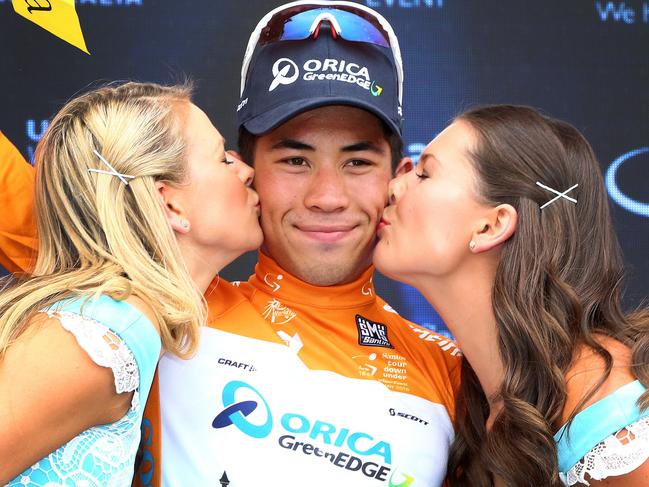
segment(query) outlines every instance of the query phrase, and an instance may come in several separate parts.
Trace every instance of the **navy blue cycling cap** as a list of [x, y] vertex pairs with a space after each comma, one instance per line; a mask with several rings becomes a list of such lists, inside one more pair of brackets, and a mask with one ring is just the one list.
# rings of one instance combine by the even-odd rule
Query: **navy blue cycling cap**
[[403, 74], [401, 56], [397, 39], [390, 25], [380, 14], [365, 6], [345, 1], [298, 1], [286, 4], [272, 11], [261, 20], [251, 35], [242, 67], [240, 100], [237, 109], [238, 126], [256, 135], [268, 132], [302, 112], [327, 105], [349, 105], [367, 110], [380, 118], [399, 136], [402, 132], [402, 96]]

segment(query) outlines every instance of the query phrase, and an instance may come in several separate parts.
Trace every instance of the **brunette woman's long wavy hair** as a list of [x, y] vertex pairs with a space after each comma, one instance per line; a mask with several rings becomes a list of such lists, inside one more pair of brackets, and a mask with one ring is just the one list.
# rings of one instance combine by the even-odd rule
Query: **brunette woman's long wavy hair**
[[[470, 155], [477, 174], [479, 192], [488, 204], [510, 204], [518, 211], [518, 224], [514, 235], [504, 244], [493, 287], [492, 302], [499, 334], [499, 349], [504, 366], [504, 378], [499, 394], [503, 406], [489, 431], [485, 426], [489, 413], [488, 403], [475, 373], [465, 359], [462, 370], [462, 383], [457, 409], [457, 435], [451, 449], [448, 472], [451, 486], [491, 487], [494, 475], [500, 477], [510, 486], [559, 486], [557, 454], [553, 433], [559, 428], [566, 399], [566, 374], [578, 345], [586, 345], [600, 355], [605, 364], [605, 370], [596, 386], [583, 397], [570, 419], [601, 386], [611, 372], [613, 356], [594, 338], [598, 335], [611, 337], [632, 348], [632, 371], [645, 386], [649, 385], [649, 310], [645, 308], [628, 315], [622, 309], [620, 295], [624, 272], [621, 251], [612, 225], [606, 191], [598, 162], [590, 145], [576, 129], [567, 123], [547, 117], [528, 107], [503, 105], [475, 108], [457, 117], [474, 128], [478, 143]], [[559, 191], [580, 185], [568, 194], [577, 200], [576, 205], [562, 197], [542, 210], [541, 206], [556, 195], [536, 185], [537, 181]], [[641, 408], [649, 407], [649, 394], [645, 393], [639, 400]]]

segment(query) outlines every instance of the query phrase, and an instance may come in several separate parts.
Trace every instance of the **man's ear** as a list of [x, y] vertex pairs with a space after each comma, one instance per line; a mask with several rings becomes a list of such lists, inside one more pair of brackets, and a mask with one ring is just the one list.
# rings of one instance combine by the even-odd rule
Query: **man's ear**
[[179, 196], [178, 190], [174, 188], [166, 183], [157, 180], [154, 184], [157, 191], [159, 200], [164, 212], [165, 216], [171, 227], [176, 232], [182, 234], [188, 233], [190, 229], [190, 222], [182, 205]]
[[402, 176], [400, 175], [410, 172], [414, 167], [414, 165], [411, 157], [403, 157], [397, 166], [396, 170], [395, 171], [395, 177]]
[[473, 233], [471, 241], [476, 243], [470, 250], [474, 253], [479, 253], [493, 249], [507, 240], [514, 234], [517, 226], [517, 212], [515, 208], [508, 204], [501, 204], [491, 209], [486, 217], [480, 220], [478, 227]]

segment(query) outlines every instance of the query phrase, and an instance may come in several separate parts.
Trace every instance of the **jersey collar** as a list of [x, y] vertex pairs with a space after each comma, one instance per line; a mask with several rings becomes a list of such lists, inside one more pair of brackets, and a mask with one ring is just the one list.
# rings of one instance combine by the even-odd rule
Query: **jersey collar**
[[279, 301], [303, 304], [313, 307], [324, 308], [341, 308], [356, 307], [369, 304], [376, 300], [375, 290], [372, 279], [374, 269], [371, 265], [354, 281], [346, 284], [334, 286], [317, 286], [309, 284], [283, 270], [274, 260], [260, 251], [258, 263], [255, 268], [255, 274], [250, 277], [249, 282], [252, 286], [260, 291], [275, 296]]

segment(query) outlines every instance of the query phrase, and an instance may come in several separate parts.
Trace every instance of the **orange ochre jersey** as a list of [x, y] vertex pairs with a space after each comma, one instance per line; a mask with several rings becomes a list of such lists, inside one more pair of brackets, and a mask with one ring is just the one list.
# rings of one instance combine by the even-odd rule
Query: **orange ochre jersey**
[[1, 210], [0, 223], [0, 264], [12, 272], [24, 271], [30, 268], [37, 247], [36, 228], [33, 211], [33, 200], [34, 170], [24, 159], [18, 150], [0, 131], [0, 206]]
[[[143, 486], [227, 486], [232, 487], [303, 486], [437, 486], [443, 483], [449, 446], [454, 436], [452, 425], [455, 395], [459, 385], [461, 354], [452, 341], [403, 319], [374, 292], [371, 268], [351, 284], [328, 287], [311, 286], [286, 273], [270, 258], [261, 253], [255, 272], [248, 282], [231, 284], [222, 280], [205, 295], [209, 306], [209, 325], [203, 328], [198, 353], [187, 361], [166, 353], [160, 361], [142, 424], [142, 458], [134, 483]], [[4, 209], [0, 222], [0, 264], [15, 272], [31, 268], [37, 244], [32, 205], [33, 169], [0, 132], [0, 203]]]
[[371, 268], [351, 284], [328, 287], [311, 286], [283, 271], [273, 260], [261, 253], [254, 275], [245, 283], [220, 282], [206, 297], [209, 304], [209, 326], [203, 329], [199, 352], [187, 361], [168, 354], [161, 359], [143, 425], [144, 454], [136, 480], [137, 485], [254, 487], [259, 486], [442, 486], [449, 447], [454, 435], [452, 424], [455, 394], [459, 384], [460, 352], [451, 340], [404, 320], [374, 292]]

